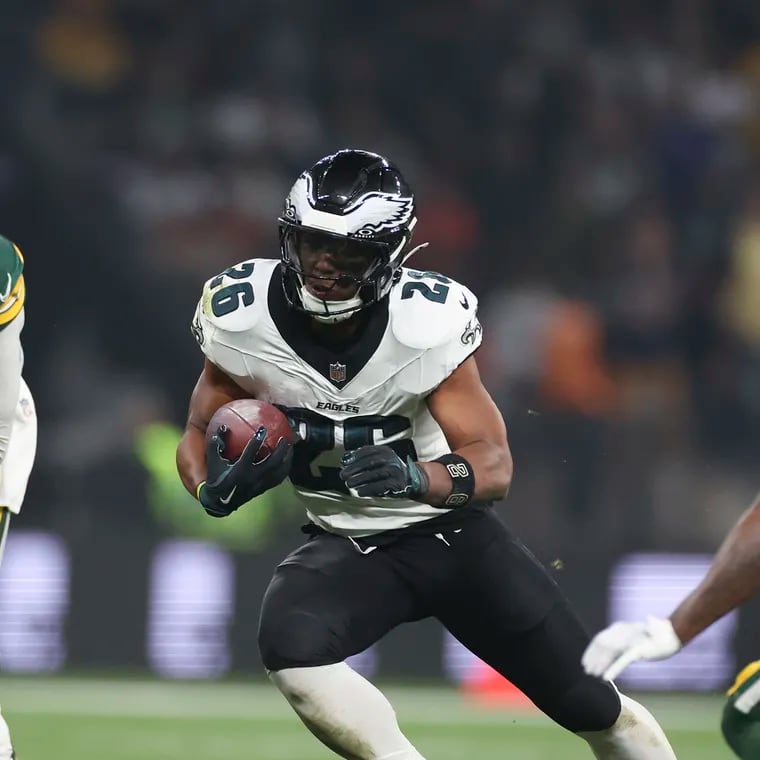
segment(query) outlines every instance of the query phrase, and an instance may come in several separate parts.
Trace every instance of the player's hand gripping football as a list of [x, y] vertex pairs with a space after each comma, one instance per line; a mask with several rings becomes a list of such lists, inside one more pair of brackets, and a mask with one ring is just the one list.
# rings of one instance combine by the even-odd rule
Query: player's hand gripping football
[[234, 463], [224, 457], [226, 426], [222, 425], [209, 439], [207, 445], [207, 480], [200, 486], [198, 494], [199, 501], [209, 515], [217, 517], [227, 516], [250, 500], [283, 481], [290, 471], [294, 448], [282, 437], [270, 454], [257, 462], [257, 458], [267, 434], [266, 427], [259, 427], [246, 446], [241, 455]]
[[361, 497], [378, 497], [415, 498], [427, 492], [428, 480], [423, 470], [409, 457], [404, 461], [388, 445], [368, 445], [345, 453], [342, 458], [343, 467], [340, 472], [341, 479]]
[[639, 660], [658, 660], [668, 658], [681, 649], [682, 644], [675, 632], [670, 620], [650, 617], [644, 622], [616, 622], [596, 635], [587, 648], [582, 658], [582, 664], [588, 674], [613, 681], [629, 664]]

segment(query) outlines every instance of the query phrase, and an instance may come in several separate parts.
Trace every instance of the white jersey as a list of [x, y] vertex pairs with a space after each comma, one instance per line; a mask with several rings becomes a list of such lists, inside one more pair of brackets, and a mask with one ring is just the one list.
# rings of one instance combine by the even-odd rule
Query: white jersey
[[30, 390], [21, 377], [18, 399], [15, 410], [11, 437], [6, 455], [0, 467], [0, 507], [5, 507], [16, 514], [20, 511], [24, 498], [36, 451], [37, 435], [37, 420], [34, 402]]
[[401, 278], [384, 301], [371, 308], [370, 317], [359, 339], [342, 350], [317, 344], [310, 335], [309, 318], [286, 304], [278, 260], [248, 260], [207, 282], [193, 322], [193, 332], [207, 358], [255, 398], [287, 407], [291, 417], [298, 421], [301, 440], [296, 446], [290, 481], [305, 506], [310, 520], [330, 532], [357, 537], [404, 527], [442, 514], [445, 510], [412, 500], [380, 497], [360, 497], [348, 490], [339, 476], [343, 452], [365, 445], [389, 444], [405, 460], [407, 455], [418, 461], [429, 461], [451, 451], [443, 432], [428, 410], [426, 399], [481, 343], [481, 327], [477, 318], [477, 299], [467, 288], [439, 274], [402, 269]]
[[[35, 455], [37, 432], [37, 423], [34, 402], [28, 387], [21, 376], [23, 357], [20, 336], [24, 321], [24, 310], [20, 309], [14, 318], [0, 327], [0, 392], [2, 399], [3, 418], [0, 433], [3, 437], [0, 460], [0, 512], [4, 507], [15, 513], [20, 512]], [[4, 531], [0, 530], [0, 540]]]

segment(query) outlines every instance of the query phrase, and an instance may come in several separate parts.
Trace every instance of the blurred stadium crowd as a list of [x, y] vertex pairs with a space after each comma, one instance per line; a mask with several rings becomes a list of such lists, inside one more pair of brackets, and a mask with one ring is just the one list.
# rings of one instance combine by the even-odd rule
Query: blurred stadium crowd
[[0, 98], [3, 104], [0, 198], [3, 232], [19, 242], [28, 260], [27, 376], [38, 397], [42, 435], [38, 470], [23, 520], [88, 533], [94, 523], [144, 530], [145, 477], [131, 443], [139, 426], [158, 418], [180, 425], [201, 360], [188, 326], [203, 281], [226, 266], [251, 256], [277, 257], [276, 217], [289, 186], [301, 170], [334, 149], [353, 145], [384, 153], [400, 164], [417, 189], [420, 217], [416, 240], [432, 243], [412, 264], [460, 278], [480, 295], [486, 340], [481, 366], [511, 428], [517, 478], [505, 511], [521, 533], [543, 546], [566, 547], [593, 532], [618, 549], [711, 547], [758, 484], [760, 444], [760, 6], [752, 0], [469, 0], [417, 0], [401, 4], [263, 0], [208, 3], [183, 0], [5, 0]]

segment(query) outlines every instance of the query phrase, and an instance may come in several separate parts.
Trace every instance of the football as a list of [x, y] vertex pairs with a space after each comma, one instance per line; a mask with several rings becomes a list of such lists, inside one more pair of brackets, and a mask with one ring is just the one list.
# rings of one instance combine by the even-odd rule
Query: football
[[239, 458], [251, 438], [261, 426], [267, 428], [267, 435], [256, 459], [257, 462], [269, 455], [282, 437], [290, 443], [294, 443], [294, 436], [287, 417], [274, 405], [254, 399], [240, 399], [228, 403], [219, 408], [212, 417], [207, 428], [206, 435], [207, 441], [222, 425], [226, 425], [224, 458], [234, 462]]

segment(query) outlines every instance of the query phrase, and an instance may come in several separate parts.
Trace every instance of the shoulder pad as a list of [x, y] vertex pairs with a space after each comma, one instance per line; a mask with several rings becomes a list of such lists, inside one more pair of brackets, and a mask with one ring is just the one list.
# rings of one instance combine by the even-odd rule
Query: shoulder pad
[[443, 345], [460, 338], [477, 312], [477, 299], [469, 289], [449, 278], [434, 272], [425, 272], [403, 268], [401, 278], [391, 290], [389, 304], [391, 327], [395, 338], [405, 346], [415, 349], [427, 350]]
[[199, 321], [214, 329], [229, 332], [241, 332], [252, 328], [266, 309], [269, 281], [278, 261], [267, 259], [251, 259], [229, 268], [208, 281], [204, 285], [197, 315]]

